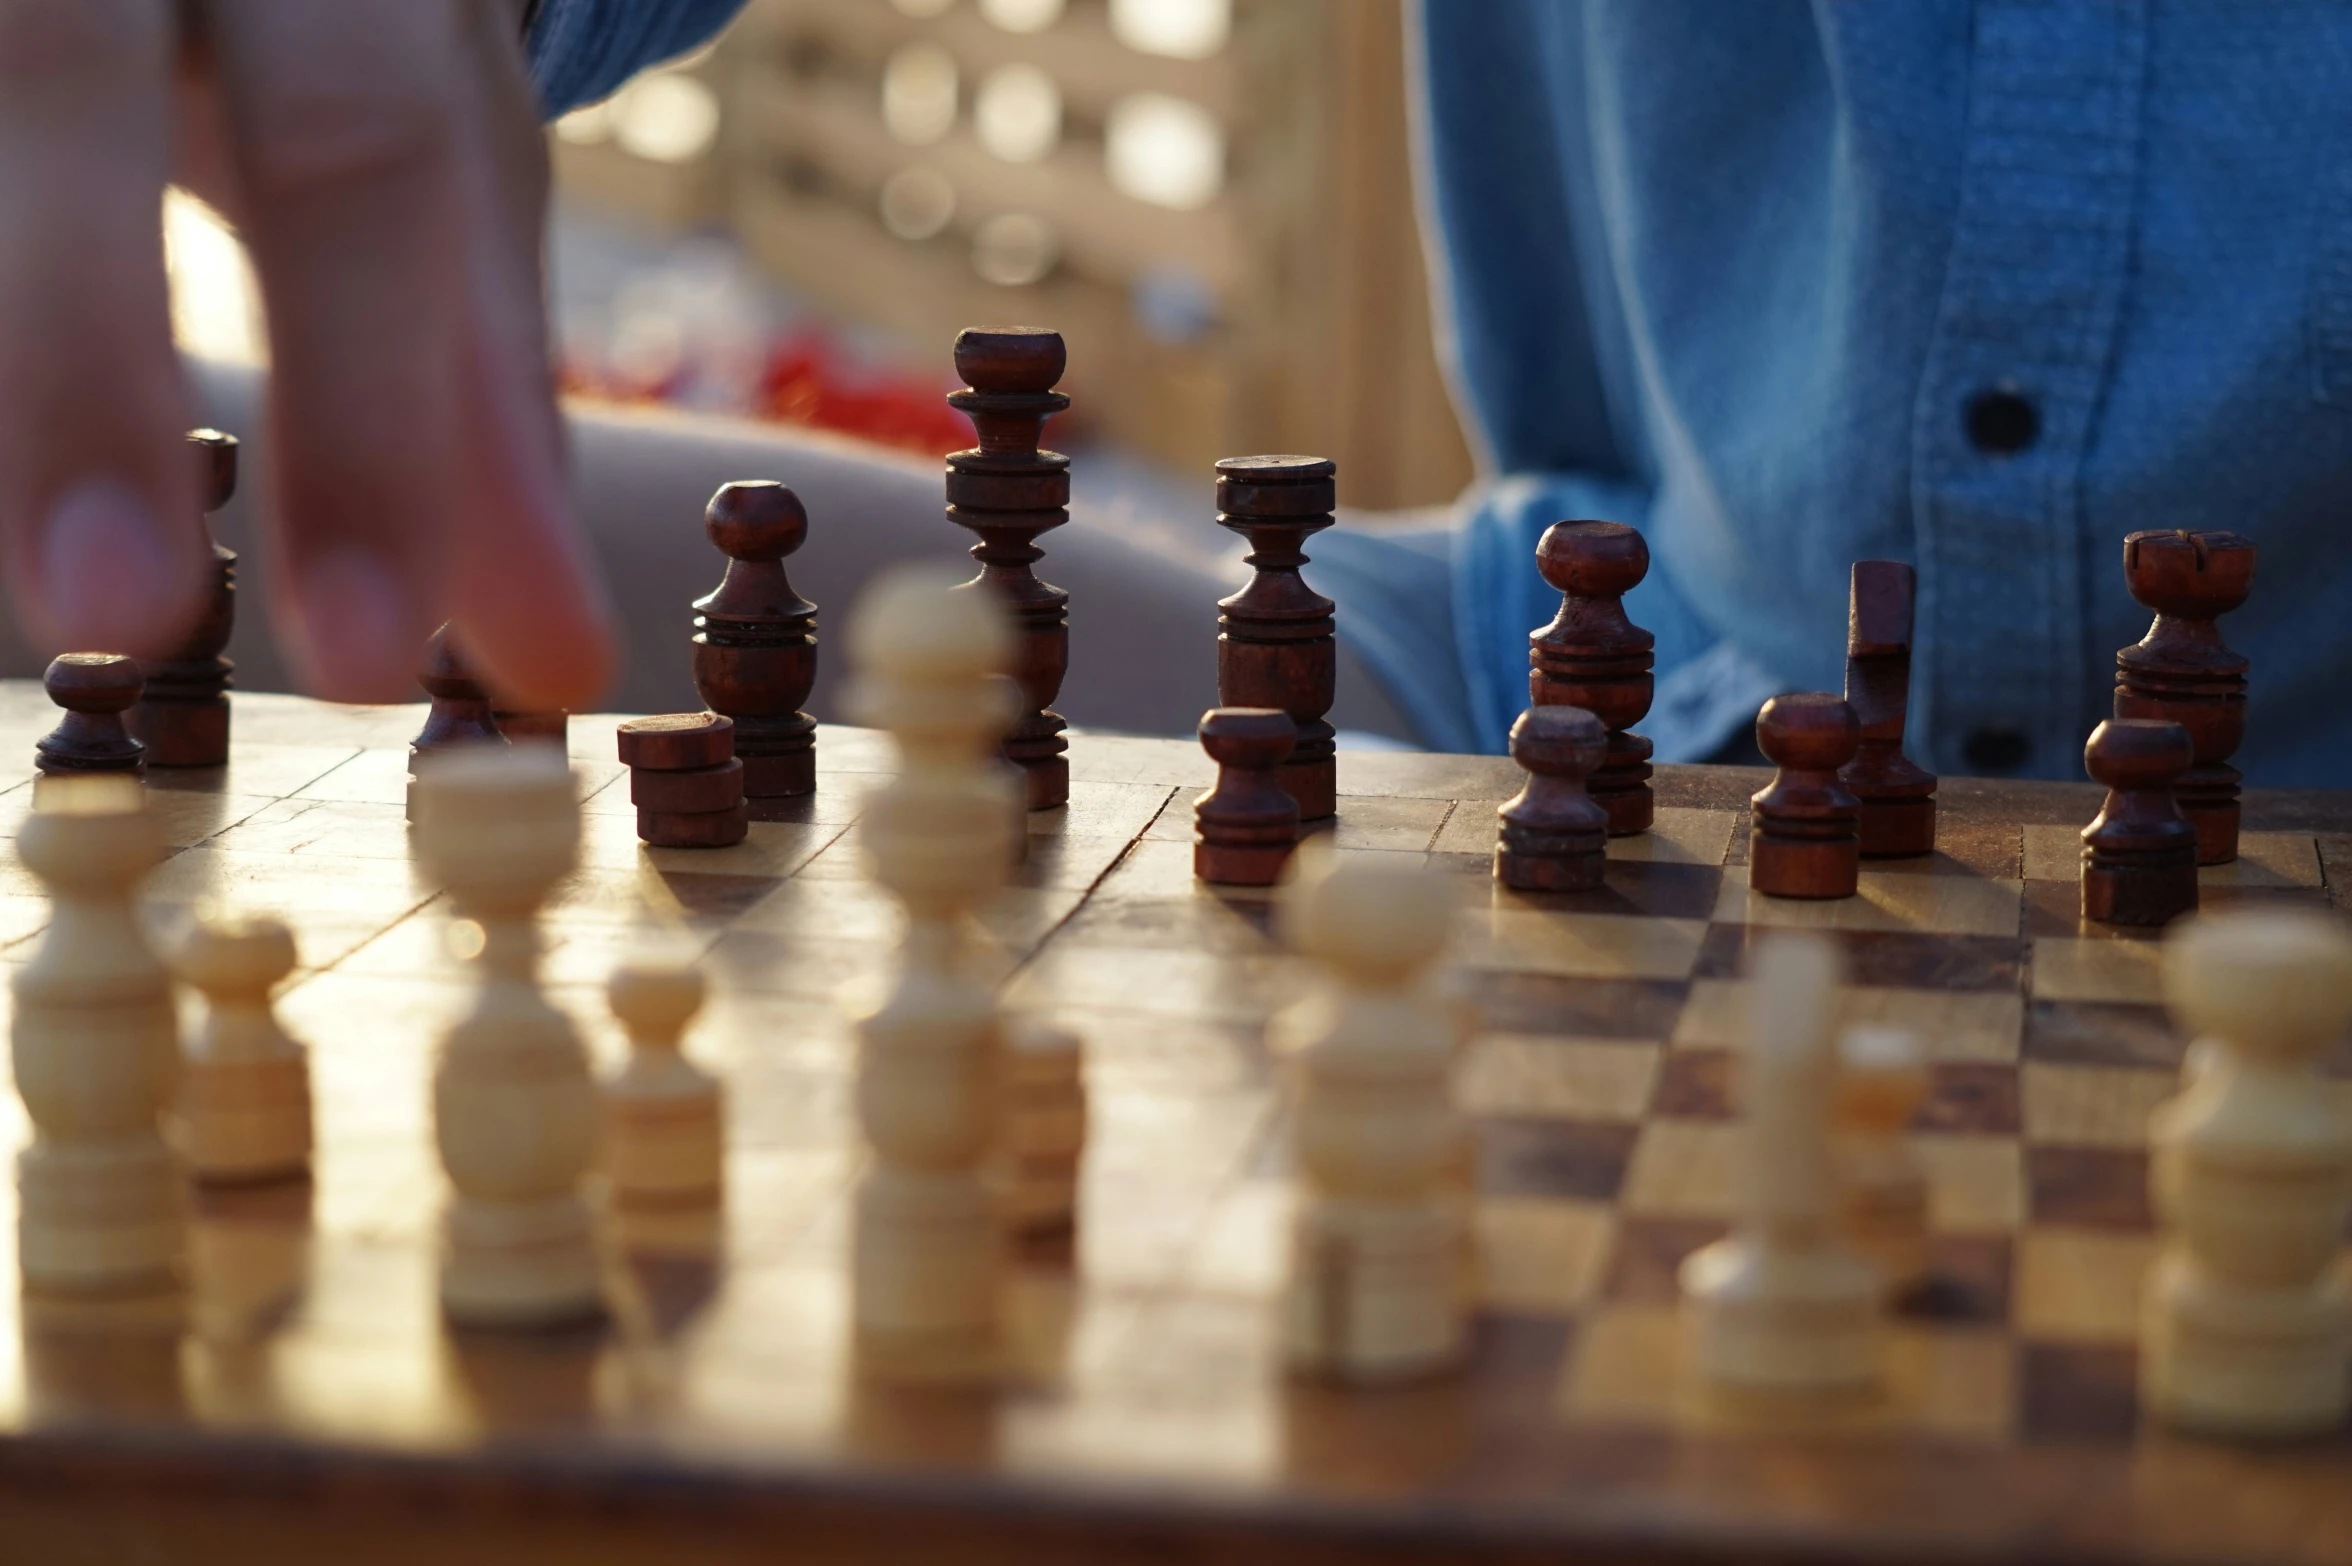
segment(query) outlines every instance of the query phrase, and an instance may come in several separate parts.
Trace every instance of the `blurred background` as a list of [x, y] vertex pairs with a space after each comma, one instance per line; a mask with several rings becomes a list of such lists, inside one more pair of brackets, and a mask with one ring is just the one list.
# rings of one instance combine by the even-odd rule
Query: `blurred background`
[[[1047, 324], [1065, 333], [1073, 407], [1048, 433], [1075, 460], [1075, 502], [1135, 538], [1154, 533], [1173, 552], [1218, 553], [1234, 542], [1214, 528], [1210, 465], [1219, 456], [1288, 449], [1336, 459], [1343, 505], [1374, 510], [1442, 504], [1463, 489], [1472, 468], [1436, 362], [1410, 167], [1403, 0], [755, 0], [719, 41], [549, 128], [557, 191], [549, 265], [556, 338], [583, 464], [584, 522], [619, 602], [624, 672], [610, 706], [653, 712], [695, 706], [684, 650], [690, 601], [716, 581], [699, 509], [718, 478], [779, 476], [828, 506], [798, 564], [822, 590], [848, 539], [822, 456], [847, 439], [903, 458], [901, 491], [935, 505], [938, 458], [972, 443], [970, 424], [946, 406], [953, 334], [968, 323]], [[263, 359], [260, 309], [240, 245], [207, 209], [175, 193], [165, 216], [178, 333], [196, 360], [250, 367]], [[268, 633], [252, 506], [268, 475], [258, 461], [216, 531], [242, 552], [236, 683], [249, 691], [291, 688]], [[1131, 700], [1135, 648], [1099, 617], [1083, 624], [1062, 706], [1076, 721], [1167, 728]], [[1148, 641], [1150, 659], [1213, 689], [1213, 595], [1203, 594], [1199, 622]], [[198, 365], [205, 415], [251, 438], [251, 373]], [[0, 666], [29, 675], [41, 665], [0, 633]], [[833, 672], [824, 660], [813, 711], [831, 715]], [[942, 552], [969, 541], [940, 520]]]
[[[1055, 444], [1194, 489], [1207, 512], [1206, 466], [1219, 456], [1259, 450], [1310, 450], [1336, 459], [1349, 505], [1380, 508], [1443, 502], [1467, 482], [1470, 463], [1435, 365], [1409, 170], [1402, 0], [756, 0], [719, 42], [551, 128], [559, 201], [552, 253], [553, 298], [567, 390], [578, 397], [805, 424], [931, 456], [970, 444], [969, 426], [942, 403], [952, 334], [963, 324], [1009, 320], [1059, 327], [1070, 342], [1073, 414], [1055, 425]], [[177, 200], [167, 222], [183, 340], [199, 356], [253, 360], [259, 317], [235, 242], [200, 206]]]

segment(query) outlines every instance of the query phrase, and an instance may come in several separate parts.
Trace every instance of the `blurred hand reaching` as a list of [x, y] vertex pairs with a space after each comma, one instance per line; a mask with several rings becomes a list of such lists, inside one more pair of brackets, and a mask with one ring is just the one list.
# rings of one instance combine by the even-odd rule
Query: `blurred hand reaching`
[[561, 433], [547, 367], [539, 259], [548, 181], [534, 98], [522, 66], [516, 0], [0, 0], [0, 551], [27, 635], [48, 647], [160, 654], [197, 613], [205, 576], [183, 381], [172, 341], [158, 217], [162, 185], [174, 178], [229, 216], [251, 247], [269, 322], [273, 513], [266, 519], [278, 635], [317, 693], [342, 700], [407, 700], [425, 636], [453, 617], [473, 663], [503, 697], [525, 707], [583, 707], [604, 687], [612, 657], [604, 607], [563, 489]]

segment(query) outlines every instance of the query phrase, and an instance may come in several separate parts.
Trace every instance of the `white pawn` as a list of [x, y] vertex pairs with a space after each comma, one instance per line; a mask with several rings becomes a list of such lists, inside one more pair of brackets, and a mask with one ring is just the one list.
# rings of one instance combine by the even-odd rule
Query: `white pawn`
[[1782, 935], [1762, 944], [1755, 960], [1741, 1081], [1744, 1116], [1734, 1174], [1739, 1214], [1735, 1233], [1686, 1259], [1679, 1276], [1696, 1369], [1712, 1385], [1732, 1390], [1806, 1394], [1859, 1391], [1876, 1380], [1879, 1279], [1874, 1269], [1850, 1252], [1838, 1232], [1829, 1117], [1833, 1061], [1829, 1045], [1836, 1004], [1838, 968], [1835, 952], [1815, 938]]
[[1086, 1142], [1088, 1121], [1081, 1040], [1071, 1031], [1032, 1021], [1007, 1029], [1001, 1155], [1005, 1210], [1009, 1223], [1018, 1233], [1047, 1234], [1069, 1231], [1075, 1224], [1079, 1170]]
[[1278, 1048], [1298, 1061], [1297, 1150], [1303, 1189], [1293, 1228], [1285, 1313], [1288, 1359], [1296, 1370], [1360, 1383], [1402, 1379], [1448, 1368], [1465, 1347], [1466, 1215], [1456, 1176], [1463, 1137], [1449, 1079], [1461, 1028], [1461, 1014], [1426, 982], [1447, 942], [1456, 905], [1447, 881], [1418, 864], [1307, 855], [1283, 893], [1282, 920], [1292, 946], [1321, 965], [1329, 982], [1275, 1020]]
[[136, 886], [163, 857], [166, 842], [136, 778], [118, 774], [43, 778], [17, 840], [18, 857], [52, 894], [52, 918], [30, 961], [13, 973], [13, 1075], [32, 1127], [31, 1143], [18, 1155], [20, 1275], [27, 1291], [75, 1294], [156, 1290], [176, 1284], [186, 1254], [186, 1207], [181, 1171], [161, 1127], [180, 1065], [177, 1020], [169, 976], [140, 926], [133, 903]]
[[1001, 1125], [1003, 1032], [992, 987], [977, 973], [971, 915], [1007, 878], [1018, 804], [996, 751], [1016, 708], [1004, 673], [1012, 654], [1011, 628], [993, 596], [957, 586], [953, 575], [917, 569], [893, 573], [870, 589], [849, 626], [856, 714], [897, 741], [899, 773], [869, 799], [858, 829], [869, 872], [905, 908], [906, 930], [881, 996], [854, 1017], [858, 1046], [856, 1103], [870, 1158], [856, 1193], [852, 1243], [852, 1319], [856, 1358], [863, 1372], [887, 1379], [952, 1382], [990, 1375], [999, 1365], [1006, 1245], [1004, 1215], [989, 1166]]
[[2283, 912], [2196, 919], [2166, 944], [2165, 995], [2176, 1020], [2196, 1037], [2201, 1062], [2180, 1092], [2151, 1115], [2151, 1189], [2167, 1242], [2145, 1284], [2140, 1361], [2142, 1404], [2154, 1418], [2220, 1436], [2279, 1437], [2330, 1431], [2345, 1419], [2352, 1362], [2352, 1303], [2338, 1256], [2348, 1214], [2352, 1216], [2352, 1124], [2319, 1074], [2320, 1059], [2352, 1022], [2352, 941], [2327, 918]]
[[436, 1140], [453, 1195], [444, 1215], [440, 1296], [445, 1311], [456, 1321], [486, 1325], [531, 1325], [581, 1319], [602, 1311], [601, 1268], [583, 1183], [597, 1152], [603, 1109], [574, 1023], [549, 1003], [537, 980], [539, 910], [577, 860], [581, 822], [575, 782], [564, 756], [551, 745], [455, 749], [419, 758], [415, 849], [425, 873], [448, 890], [457, 913], [480, 927], [474, 1005], [443, 1037], [433, 1084]]
[[298, 1176], [307, 1171], [312, 1150], [312, 1105], [307, 1053], [278, 1023], [271, 1009], [272, 990], [294, 969], [297, 957], [294, 939], [284, 922], [265, 916], [236, 916], [204, 911], [177, 949], [173, 964], [179, 977], [205, 995], [208, 1015], [186, 1047], [175, 1125], [177, 1143], [190, 1170], [201, 1181], [239, 1182]]
[[700, 969], [690, 961], [629, 960], [614, 968], [607, 981], [608, 1003], [628, 1036], [631, 1050], [622, 1067], [603, 1085], [607, 1119], [605, 1164], [611, 1198], [615, 1208], [665, 1211], [716, 1208], [723, 1196], [724, 1102], [721, 1083], [682, 1054], [683, 1034], [704, 1002], [706, 985]]
[[1842, 1228], [1849, 1246], [1878, 1269], [1889, 1295], [1900, 1295], [1925, 1282], [1929, 1274], [1930, 1184], [1905, 1139], [1910, 1122], [1930, 1091], [1923, 1041], [1907, 1029], [1858, 1025], [1845, 1031], [1840, 1041], [1834, 1112]]

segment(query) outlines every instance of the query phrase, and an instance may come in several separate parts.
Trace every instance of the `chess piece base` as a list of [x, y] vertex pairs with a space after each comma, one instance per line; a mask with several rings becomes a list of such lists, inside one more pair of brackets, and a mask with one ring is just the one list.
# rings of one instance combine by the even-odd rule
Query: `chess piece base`
[[641, 840], [651, 846], [694, 849], [728, 847], [746, 840], [751, 808], [748, 800], [727, 809], [696, 812], [657, 811], [641, 808], [637, 813], [637, 831]]
[[2311, 1286], [2272, 1290], [2239, 1288], [2198, 1277], [2178, 1254], [2167, 1254], [2152, 1269], [2144, 1297], [2140, 1359], [2140, 1402], [2149, 1415], [2179, 1429], [2220, 1436], [2283, 1439], [2327, 1433], [2343, 1425], [2352, 1389], [2352, 1298], [2340, 1271]]
[[1294, 1372], [1357, 1383], [1399, 1382], [1437, 1373], [1456, 1365], [1465, 1350], [1463, 1295], [1465, 1241], [1458, 1212], [1443, 1208], [1327, 1203], [1302, 1212], [1292, 1231], [1291, 1281], [1284, 1306], [1288, 1360]]
[[71, 1295], [141, 1293], [174, 1286], [183, 1274], [186, 1254], [186, 1205], [179, 1167], [160, 1137], [151, 1135], [102, 1144], [27, 1148], [18, 1157], [19, 1202], [18, 1245], [22, 1282], [28, 1291]]
[[1005, 1240], [995, 1192], [976, 1174], [877, 1169], [868, 1172], [857, 1193], [852, 1246], [852, 1308], [855, 1356], [861, 1373], [886, 1381], [923, 1384], [968, 1382], [993, 1377], [1001, 1363], [1001, 1319]]
[[440, 1299], [445, 1314], [456, 1323], [486, 1326], [553, 1326], [595, 1319], [604, 1312], [601, 1270], [589, 1208], [576, 1195], [567, 1195], [545, 1202], [508, 1204], [458, 1198], [444, 1215]]
[[637, 1098], [609, 1104], [606, 1170], [613, 1205], [626, 1209], [672, 1211], [720, 1204], [723, 1192], [723, 1110], [721, 1096], [715, 1087], [690, 1095]]
[[1605, 834], [1601, 832], [1549, 832], [1504, 821], [1493, 857], [1493, 879], [1517, 891], [1593, 891], [1604, 885]]
[[253, 1060], [189, 1060], [183, 1067], [176, 1129], [178, 1146], [191, 1174], [202, 1182], [239, 1183], [300, 1176], [308, 1170], [313, 1143], [309, 1075], [304, 1055]]
[[229, 757], [230, 705], [225, 695], [189, 701], [159, 700], [150, 684], [149, 694], [125, 713], [126, 728], [144, 745], [147, 765], [168, 768], [187, 768], [225, 765]]
[[1068, 804], [1069, 795], [1069, 766], [1066, 754], [1058, 753], [1036, 756], [1012, 756], [1008, 750], [1008, 758], [1018, 766], [1023, 776], [1027, 810], [1034, 811], [1054, 808]]
[[2114, 857], [2085, 852], [2081, 884], [2081, 916], [2088, 921], [2138, 927], [2160, 926], [2197, 908], [2198, 890], [2193, 849], [2185, 842], [2179, 851], [2136, 855], [2119, 863]]
[[1744, 1236], [1735, 1236], [1702, 1249], [1685, 1262], [1680, 1275], [1692, 1366], [1708, 1383], [1754, 1391], [1825, 1393], [1860, 1391], [1872, 1385], [1878, 1376], [1876, 1313], [1882, 1283], [1871, 1266], [1824, 1244], [1769, 1247]]
[[1831, 899], [1853, 896], [1858, 891], [1859, 842], [1851, 837], [1830, 840], [1785, 838], [1757, 828], [1750, 832], [1750, 883], [1752, 890], [1776, 897], [1810, 899]]
[[1277, 770], [1278, 779], [1297, 804], [1301, 822], [1310, 822], [1330, 819], [1336, 815], [1336, 774], [1335, 759], [1327, 756], [1297, 764], [1285, 764]]
[[1284, 841], [1277, 844], [1246, 845], [1226, 843], [1214, 844], [1196, 839], [1194, 846], [1194, 874], [1197, 879], [1213, 885], [1270, 886], [1277, 884], [1295, 849], [1295, 843], [1286, 831]]
[[1860, 855], [1865, 858], [1900, 858], [1932, 854], [1935, 844], [1936, 802], [1932, 794], [1924, 797], [1882, 798], [1860, 795], [1859, 815]]

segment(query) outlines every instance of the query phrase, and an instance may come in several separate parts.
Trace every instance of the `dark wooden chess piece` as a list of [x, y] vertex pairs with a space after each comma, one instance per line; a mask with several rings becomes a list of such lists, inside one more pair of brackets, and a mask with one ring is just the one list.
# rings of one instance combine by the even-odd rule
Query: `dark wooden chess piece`
[[1041, 447], [1044, 422], [1070, 405], [1068, 396], [1053, 389], [1067, 365], [1062, 335], [1047, 329], [1014, 326], [964, 329], [954, 343], [954, 364], [966, 387], [949, 395], [949, 404], [972, 419], [979, 445], [946, 457], [947, 518], [978, 536], [969, 552], [982, 568], [977, 579], [1001, 594], [1012, 615], [1017, 639], [1013, 674], [1023, 702], [1002, 751], [1024, 774], [1029, 809], [1048, 809], [1068, 803], [1066, 721], [1051, 709], [1068, 669], [1068, 593], [1037, 578], [1031, 566], [1044, 556], [1035, 539], [1068, 520], [1069, 458]]
[[140, 699], [144, 683], [137, 661], [122, 655], [99, 653], [68, 653], [53, 659], [44, 676], [44, 689], [52, 701], [66, 712], [63, 721], [36, 743], [36, 767], [42, 774], [145, 773], [144, 747], [128, 733], [122, 715]]
[[1544, 580], [1564, 595], [1556, 619], [1531, 635], [1530, 699], [1537, 706], [1566, 705], [1591, 711], [1608, 729], [1608, 753], [1588, 784], [1591, 795], [1608, 812], [1610, 836], [1630, 835], [1648, 830], [1654, 820], [1649, 740], [1627, 731], [1648, 712], [1654, 695], [1654, 636], [1630, 623], [1620, 599], [1646, 576], [1650, 563], [1646, 544], [1636, 529], [1608, 521], [1563, 521], [1548, 528], [1538, 545], [1537, 562]]
[[1215, 787], [1194, 799], [1194, 871], [1197, 879], [1214, 884], [1265, 886], [1276, 884], [1297, 843], [1300, 815], [1298, 804], [1282, 783], [1279, 770], [1294, 746], [1298, 729], [1289, 715], [1278, 708], [1220, 707], [1205, 713], [1198, 726], [1199, 741], [1220, 769]]
[[1522, 712], [1509, 734], [1511, 756], [1530, 776], [1520, 793], [1498, 808], [1499, 828], [1493, 863], [1494, 878], [1517, 891], [1582, 891], [1602, 887], [1608, 829], [1608, 813], [1588, 792], [1587, 780], [1606, 758], [1608, 733], [1600, 719], [1583, 708], [1539, 705]]
[[[146, 692], [125, 717], [126, 730], [144, 744], [148, 764], [161, 767], [223, 766], [229, 757], [231, 661], [223, 655], [234, 627], [236, 553], [221, 545], [207, 525], [206, 535], [213, 566], [212, 588], [202, 615], [168, 659], [142, 664]], [[208, 517], [225, 507], [236, 491], [239, 446], [235, 436], [200, 428], [186, 437], [197, 467], [201, 511]]]
[[1865, 858], [1909, 857], [1934, 851], [1937, 777], [1911, 761], [1903, 752], [1909, 691], [1916, 579], [1913, 568], [1900, 562], [1867, 560], [1852, 565], [1845, 698], [1857, 716], [1861, 738], [1855, 759], [1841, 770], [1840, 779], [1860, 802], [1860, 852]]
[[2090, 776], [2109, 790], [2099, 815], [2082, 832], [2081, 912], [2083, 919], [2129, 926], [2158, 926], [2197, 908], [2197, 832], [2178, 807], [2173, 789], [2194, 758], [2193, 741], [2184, 726], [2172, 721], [2117, 719], [2101, 723], [2086, 743], [2085, 764]]
[[617, 730], [618, 758], [630, 768], [630, 798], [637, 811], [638, 837], [653, 846], [687, 848], [726, 847], [746, 839], [750, 817], [744, 790], [744, 764], [733, 755], [734, 725], [729, 717], [709, 712], [648, 717], [622, 723]]
[[2228, 761], [2243, 740], [2248, 659], [2225, 645], [2215, 621], [2245, 602], [2257, 559], [2254, 542], [2227, 531], [2140, 531], [2127, 536], [2124, 546], [2124, 570], [2131, 595], [2157, 616], [2144, 640], [2117, 652], [2116, 718], [2173, 721], [2187, 730], [2195, 759], [2174, 785], [2178, 806], [2197, 834], [2199, 864], [2227, 863], [2237, 858], [2241, 773]]
[[784, 802], [813, 792], [815, 720], [799, 709], [808, 699], [816, 678], [816, 607], [794, 592], [782, 562], [806, 540], [808, 524], [804, 506], [792, 489], [772, 480], [724, 484], [706, 506], [706, 533], [729, 561], [718, 589], [695, 602], [692, 672], [697, 691], [711, 711], [733, 719], [733, 757], [743, 763], [745, 801], [750, 819], [784, 819], [793, 809]]
[[1756, 728], [1758, 747], [1779, 770], [1769, 787], [1751, 796], [1750, 885], [1753, 890], [1777, 897], [1826, 899], [1853, 896], [1858, 889], [1860, 803], [1839, 778], [1840, 769], [1856, 757], [1861, 732], [1854, 710], [1843, 699], [1824, 693], [1775, 696], [1760, 712]]
[[418, 681], [431, 700], [426, 721], [410, 744], [408, 784], [409, 818], [413, 823], [417, 761], [421, 756], [456, 745], [483, 743], [501, 745], [508, 743], [495, 724], [488, 696], [455, 647], [452, 626], [446, 622], [429, 637]]
[[1311, 455], [1266, 455], [1222, 459], [1216, 463], [1218, 523], [1249, 540], [1245, 561], [1255, 573], [1243, 590], [1219, 601], [1218, 694], [1221, 706], [1272, 707], [1288, 712], [1297, 729], [1296, 743], [1280, 775], [1306, 823], [1331, 818], [1336, 808], [1335, 733], [1325, 717], [1335, 696], [1334, 604], [1308, 587], [1300, 573], [1307, 537], [1332, 525], [1336, 493], [1334, 463]]

